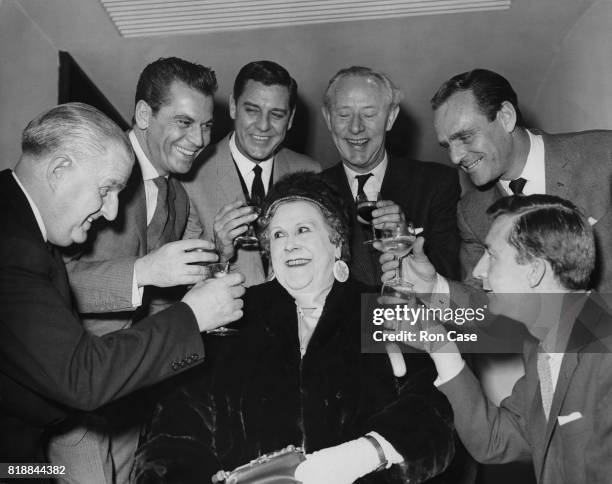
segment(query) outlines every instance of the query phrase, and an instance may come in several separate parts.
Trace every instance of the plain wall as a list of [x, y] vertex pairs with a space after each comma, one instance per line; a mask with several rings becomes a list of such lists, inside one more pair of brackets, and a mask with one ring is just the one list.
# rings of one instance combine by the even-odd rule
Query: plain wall
[[542, 80], [534, 104], [534, 108], [542, 125], [553, 132], [577, 131], [591, 129], [612, 129], [612, 0], [598, 0], [579, 18], [564, 38], [546, 74]]
[[58, 81], [58, 50], [51, 41], [29, 17], [18, 2], [11, 0], [0, 0], [0, 154], [1, 152], [0, 169], [11, 168], [17, 163], [20, 152], [20, 139], [23, 128], [38, 113], [57, 103]]

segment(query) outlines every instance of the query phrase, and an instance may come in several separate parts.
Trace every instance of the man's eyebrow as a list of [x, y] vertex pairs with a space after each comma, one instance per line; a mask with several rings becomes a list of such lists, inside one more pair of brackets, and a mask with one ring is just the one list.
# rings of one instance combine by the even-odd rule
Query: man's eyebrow
[[456, 132], [449, 136], [449, 140], [453, 141], [454, 140], [465, 138], [474, 134], [476, 130], [472, 129], [464, 129]]
[[186, 114], [178, 114], [174, 116], [173, 119], [180, 119], [187, 120], [191, 122], [192, 122], [196, 121], [190, 116]]

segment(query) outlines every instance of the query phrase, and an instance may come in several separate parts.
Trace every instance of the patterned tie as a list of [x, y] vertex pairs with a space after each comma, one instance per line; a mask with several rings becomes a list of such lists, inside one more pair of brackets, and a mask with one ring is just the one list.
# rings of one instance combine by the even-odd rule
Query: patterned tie
[[368, 179], [373, 176], [371, 172], [367, 174], [361, 175], [357, 175], [354, 177], [358, 180], [357, 196], [362, 196], [366, 198], [368, 198], [367, 197], [364, 191], [364, 186]]
[[170, 241], [174, 225], [175, 218], [174, 201], [174, 190], [173, 186], [166, 177], [160, 176], [152, 180], [158, 188], [156, 208], [150, 223], [147, 228], [147, 253], [160, 247]]
[[540, 385], [540, 389], [543, 407], [546, 418], [548, 420], [554, 394], [550, 364], [550, 355], [543, 350], [540, 345], [538, 350], [537, 359], [537, 369]]
[[513, 180], [509, 183], [509, 187], [513, 193], [513, 194], [518, 195], [522, 195], [523, 193], [523, 189], [527, 181], [527, 180], [521, 177], [514, 180]]
[[256, 196], [261, 202], [265, 197], [265, 191], [261, 175], [262, 173], [262, 169], [258, 164], [253, 168], [254, 176], [255, 174], [253, 181], [251, 189], [251, 199], [254, 199]]

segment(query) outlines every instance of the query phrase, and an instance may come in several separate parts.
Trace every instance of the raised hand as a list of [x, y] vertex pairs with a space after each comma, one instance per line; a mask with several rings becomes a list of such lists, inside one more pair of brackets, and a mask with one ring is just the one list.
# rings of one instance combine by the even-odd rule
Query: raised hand
[[243, 314], [243, 302], [241, 298], [245, 291], [243, 286], [244, 276], [239, 273], [232, 273], [223, 277], [211, 278], [197, 284], [183, 296], [182, 301], [189, 305], [195, 315], [200, 331], [208, 331], [240, 319]]
[[136, 279], [139, 287], [150, 285], [160, 287], [168, 287], [195, 284], [202, 281], [206, 269], [200, 264], [204, 264], [217, 261], [219, 257], [214, 253], [215, 245], [208, 241], [197, 239], [190, 239], [171, 242], [136, 260], [135, 267]]
[[[435, 287], [437, 276], [437, 272], [423, 251], [423, 247], [425, 240], [423, 237], [418, 237], [412, 248], [412, 253], [407, 256], [403, 259], [401, 278], [406, 282], [411, 284], [415, 292], [419, 294], [431, 294]], [[383, 273], [381, 279], [383, 283], [393, 278], [399, 265], [399, 261], [395, 258], [394, 254], [383, 252], [379, 259]], [[379, 250], [383, 250], [381, 242], [375, 242], [374, 247]]]
[[214, 232], [216, 246], [222, 262], [232, 259], [235, 253], [234, 240], [237, 236], [243, 234], [248, 229], [248, 224], [257, 219], [258, 215], [253, 211], [252, 207], [246, 206], [244, 201], [237, 200], [221, 208], [214, 218], [213, 228]]

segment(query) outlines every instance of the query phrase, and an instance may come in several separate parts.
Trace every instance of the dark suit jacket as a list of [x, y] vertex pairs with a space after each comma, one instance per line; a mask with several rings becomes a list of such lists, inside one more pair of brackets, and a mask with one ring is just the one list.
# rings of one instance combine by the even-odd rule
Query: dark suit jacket
[[[192, 209], [185, 232], [185, 238], [200, 238], [213, 241], [214, 235], [213, 224], [215, 215], [225, 205], [237, 200], [243, 200], [244, 196], [239, 176], [233, 161], [229, 145], [231, 133], [218, 143], [207, 148], [194, 163], [194, 169], [182, 180], [192, 205]], [[308, 171], [319, 172], [321, 168], [319, 163], [308, 157], [283, 147], [274, 156], [272, 184], [285, 175], [298, 171]], [[238, 271], [244, 274], [246, 287], [264, 282], [265, 276], [261, 256], [258, 251], [238, 249], [233, 265]]]
[[[592, 222], [597, 244], [597, 271], [593, 280], [593, 286], [603, 293], [612, 293], [612, 131], [590, 131], [586, 132], [551, 135], [544, 133], [536, 133], [544, 136], [546, 192], [569, 200], [578, 206]], [[484, 240], [491, 224], [491, 220], [486, 214], [486, 210], [492, 203], [507, 194], [496, 184], [480, 189], [474, 188], [464, 195], [458, 206], [458, 223], [462, 238], [461, 253], [462, 277], [467, 285], [451, 282], [451, 298], [460, 305], [468, 305], [470, 297], [477, 298], [480, 291], [475, 292], [469, 287], [482, 288], [481, 282], [471, 276], [473, 269], [484, 252]]]
[[[393, 201], [399, 205], [407, 220], [424, 229], [425, 251], [439, 273], [450, 278], [458, 277], [459, 271], [459, 237], [456, 218], [456, 208], [460, 193], [457, 171], [441, 164], [402, 159], [389, 155], [387, 168], [380, 191], [383, 199]], [[381, 270], [379, 262], [380, 253], [371, 247], [362, 243], [372, 237], [369, 228], [365, 229], [357, 220], [354, 200], [342, 163], [338, 163], [321, 174], [336, 187], [350, 209], [353, 226], [350, 269], [352, 274], [363, 283], [373, 286], [380, 285]]]
[[26, 197], [15, 181], [10, 170], [0, 171], [0, 462], [42, 462], [41, 443], [42, 433], [76, 410], [91, 410], [140, 388], [153, 384], [203, 360], [203, 348], [194, 314], [186, 304], [180, 303], [143, 321], [138, 327], [101, 338], [90, 335], [83, 327], [74, 310], [65, 269], [57, 252], [51, 253], [44, 241]]
[[497, 407], [486, 398], [478, 381], [467, 366], [454, 378], [438, 387], [448, 397], [454, 410], [457, 430], [468, 451], [480, 462], [497, 464], [519, 460], [532, 461], [538, 482], [544, 484], [573, 483], [608, 483], [612, 474], [612, 413], [609, 408], [612, 397], [612, 364], [611, 343], [612, 317], [610, 309], [598, 294], [593, 293], [589, 297], [575, 321], [561, 366], [548, 422], [545, 418], [541, 398], [536, 359], [537, 346], [533, 344], [526, 349], [526, 373], [515, 385], [511, 395]]
[[[132, 281], [135, 260], [147, 254], [147, 221], [144, 183], [139, 164], [135, 163], [133, 170], [126, 186], [119, 194], [119, 211], [116, 219], [110, 223], [102, 218], [96, 221], [90, 231], [87, 242], [83, 246], [72, 247], [65, 258], [68, 274], [79, 312], [86, 315], [82, 318], [86, 328], [95, 334], [100, 335], [130, 326], [131, 323], [156, 312], [181, 298], [185, 288], [158, 288], [149, 286], [144, 289], [142, 306], [134, 310], [132, 303]], [[174, 186], [175, 199], [169, 203], [174, 203], [176, 215], [171, 241], [181, 239], [185, 228], [189, 211], [189, 200], [180, 182], [171, 176], [168, 182]]]

